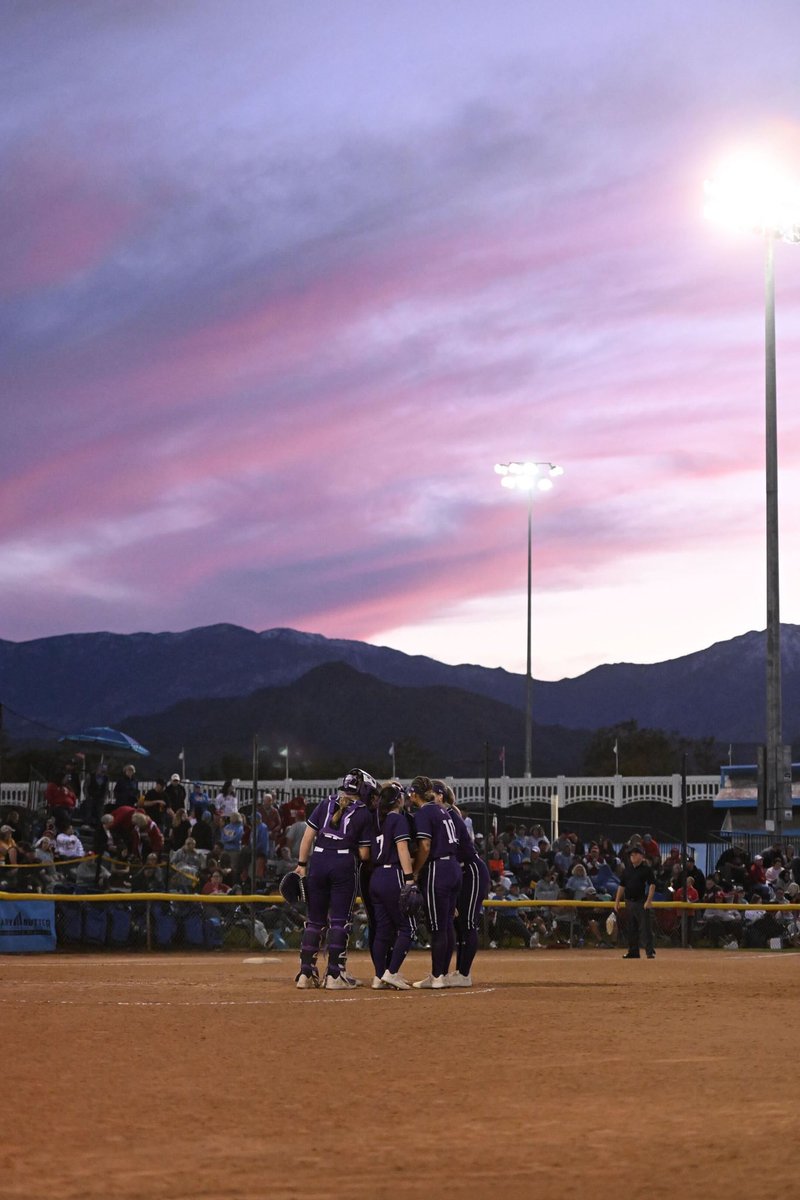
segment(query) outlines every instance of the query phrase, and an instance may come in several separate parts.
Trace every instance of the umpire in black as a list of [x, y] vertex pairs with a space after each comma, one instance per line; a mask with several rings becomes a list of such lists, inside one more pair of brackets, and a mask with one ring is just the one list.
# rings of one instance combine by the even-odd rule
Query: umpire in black
[[628, 929], [628, 951], [623, 957], [627, 959], [640, 958], [640, 948], [643, 929], [647, 959], [655, 958], [652, 916], [652, 906], [655, 889], [655, 877], [652, 868], [646, 861], [641, 846], [635, 844], [629, 848], [629, 863], [624, 869], [616, 895], [614, 910], [618, 913], [622, 901], [625, 899]]

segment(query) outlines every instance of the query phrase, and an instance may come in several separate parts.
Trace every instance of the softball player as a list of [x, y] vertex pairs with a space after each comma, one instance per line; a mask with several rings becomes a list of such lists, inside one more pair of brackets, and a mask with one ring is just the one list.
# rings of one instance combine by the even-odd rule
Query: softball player
[[414, 918], [403, 914], [400, 908], [400, 896], [404, 885], [413, 882], [411, 854], [411, 826], [404, 809], [405, 792], [397, 782], [391, 782], [381, 787], [372, 852], [373, 868], [370, 875], [370, 896], [373, 908], [375, 928], [371, 951], [375, 974], [372, 985], [373, 989], [390, 988], [407, 991], [411, 985], [398, 973], [410, 948], [416, 929]]
[[353, 906], [357, 889], [359, 860], [368, 860], [373, 830], [373, 817], [367, 803], [377, 788], [375, 780], [363, 770], [355, 769], [346, 775], [338, 792], [316, 806], [307, 822], [308, 826], [302, 838], [296, 872], [305, 883], [308, 914], [301, 943], [300, 970], [295, 980], [297, 988], [310, 988], [320, 986], [316, 962], [323, 932], [328, 925], [328, 964], [323, 986], [329, 989], [355, 988], [359, 984], [345, 972], [345, 960]]
[[471, 969], [478, 947], [478, 937], [483, 903], [488, 895], [491, 881], [487, 866], [478, 854], [465, 822], [455, 803], [455, 797], [451, 788], [442, 781], [433, 780], [433, 792], [449, 814], [455, 825], [458, 839], [457, 855], [462, 871], [461, 885], [457, 901], [457, 912], [455, 921], [456, 969], [446, 976], [447, 987], [472, 987]]
[[446, 978], [455, 944], [453, 923], [457, 899], [461, 884], [461, 870], [457, 857], [458, 838], [454, 820], [437, 802], [429, 777], [417, 776], [410, 785], [409, 796], [414, 809], [414, 822], [417, 844], [413, 867], [425, 902], [426, 916], [432, 939], [431, 946], [432, 965], [430, 974], [423, 979], [414, 983], [414, 988], [446, 988]]

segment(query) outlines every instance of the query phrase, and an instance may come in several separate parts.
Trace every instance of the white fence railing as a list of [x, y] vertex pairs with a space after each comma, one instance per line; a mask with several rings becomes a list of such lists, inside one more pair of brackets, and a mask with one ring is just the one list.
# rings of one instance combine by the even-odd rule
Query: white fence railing
[[[489, 803], [502, 808], [535, 803], [551, 805], [556, 797], [559, 809], [580, 803], [598, 803], [617, 809], [636, 803], [660, 803], [677, 808], [681, 802], [681, 775], [675, 774], [670, 776], [635, 777], [631, 776], [589, 777], [556, 776], [549, 778], [494, 778], [489, 780]], [[335, 789], [340, 780], [292, 780], [281, 779], [259, 782], [259, 792], [272, 791], [279, 800], [301, 793], [310, 803], [322, 799]], [[28, 808], [39, 802], [41, 786], [37, 785], [34, 794], [29, 795], [29, 784], [9, 783], [0, 786], [0, 805]], [[691, 802], [712, 801], [719, 792], [719, 775], [687, 776], [687, 800]], [[484, 799], [484, 782], [483, 778], [457, 779], [447, 777], [459, 803], [482, 803]], [[236, 780], [235, 784], [241, 802], [252, 801], [252, 782]], [[206, 781], [205, 787], [214, 794], [219, 787], [220, 781]], [[139, 786], [143, 792], [153, 785], [142, 780]]]

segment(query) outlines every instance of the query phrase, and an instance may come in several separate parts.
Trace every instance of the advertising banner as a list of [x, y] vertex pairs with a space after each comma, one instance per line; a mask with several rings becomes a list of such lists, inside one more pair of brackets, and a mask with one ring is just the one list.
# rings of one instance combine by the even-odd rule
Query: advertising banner
[[0, 897], [0, 954], [16, 953], [49, 952], [56, 950], [55, 903], [49, 902], [4, 901]]

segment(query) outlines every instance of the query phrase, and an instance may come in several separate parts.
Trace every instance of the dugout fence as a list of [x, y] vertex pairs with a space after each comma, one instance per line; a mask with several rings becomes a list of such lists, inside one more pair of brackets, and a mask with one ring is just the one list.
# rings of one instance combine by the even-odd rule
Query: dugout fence
[[[287, 904], [280, 895], [183, 895], [170, 893], [76, 892], [66, 893], [0, 892], [0, 953], [37, 950], [155, 952], [190, 951], [259, 950], [297, 952], [304, 919], [303, 909]], [[800, 949], [800, 904], [695, 904], [658, 900], [652, 905], [656, 947], [715, 947], [729, 949]], [[614, 908], [613, 901], [575, 900], [485, 902], [482, 948], [559, 949], [612, 949], [626, 944], [626, 912], [623, 904], [614, 930], [607, 929], [607, 920]], [[368, 921], [363, 908], [356, 911], [350, 948], [368, 949]], [[422, 923], [417, 948], [427, 948], [427, 933]]]

